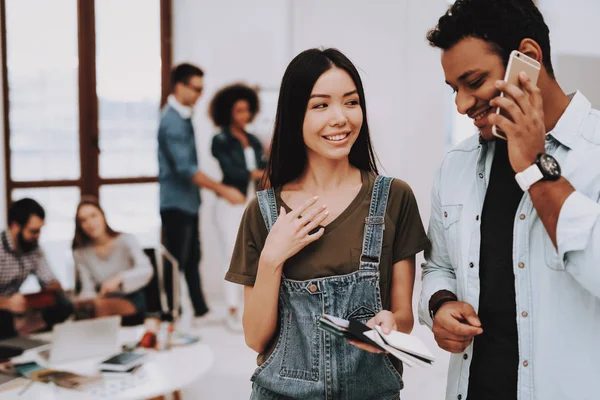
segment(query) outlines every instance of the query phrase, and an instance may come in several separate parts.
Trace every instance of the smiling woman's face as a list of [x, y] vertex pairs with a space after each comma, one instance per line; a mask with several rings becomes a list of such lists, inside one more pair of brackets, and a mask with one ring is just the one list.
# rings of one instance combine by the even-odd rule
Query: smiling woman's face
[[360, 100], [355, 83], [346, 71], [333, 67], [321, 75], [314, 85], [307, 107], [303, 125], [303, 137], [309, 157], [316, 155], [329, 159], [336, 160], [347, 158], [353, 145], [358, 137], [363, 121], [363, 115]]

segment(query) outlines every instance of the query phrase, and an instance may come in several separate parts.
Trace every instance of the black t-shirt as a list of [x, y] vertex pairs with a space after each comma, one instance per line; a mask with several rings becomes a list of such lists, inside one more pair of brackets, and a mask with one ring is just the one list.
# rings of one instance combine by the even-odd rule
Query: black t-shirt
[[497, 140], [495, 153], [488, 187], [482, 211], [480, 261], [480, 284], [479, 315], [484, 333], [474, 338], [473, 358], [471, 363], [467, 400], [506, 400], [517, 399], [517, 376], [519, 359], [516, 314], [515, 288], [512, 253], [513, 249], [513, 232], [515, 215], [523, 194], [515, 179], [515, 174], [509, 162], [507, 144], [504, 140]]

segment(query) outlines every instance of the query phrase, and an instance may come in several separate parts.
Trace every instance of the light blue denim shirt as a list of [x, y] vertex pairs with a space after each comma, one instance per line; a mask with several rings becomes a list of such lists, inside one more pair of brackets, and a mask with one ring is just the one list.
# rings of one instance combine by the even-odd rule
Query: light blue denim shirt
[[[554, 247], [527, 193], [521, 199], [514, 222], [513, 263], [515, 279], [519, 352], [518, 381], [518, 400], [597, 400], [600, 369], [600, 112], [591, 108], [590, 102], [579, 92], [572, 94], [570, 103], [553, 130], [547, 134], [546, 151], [557, 159], [566, 178], [577, 190], [568, 198], [560, 211], [557, 229], [558, 252]], [[444, 289], [455, 293], [460, 301], [469, 302], [477, 312], [480, 292], [479, 268], [480, 246], [480, 218], [494, 154], [494, 143], [480, 143], [478, 136], [472, 136], [447, 154], [436, 177], [432, 193], [432, 208], [428, 234], [433, 246], [427, 253], [422, 275], [423, 285], [419, 307], [419, 319], [422, 324], [433, 326], [427, 305], [433, 293]], [[464, 353], [451, 355], [446, 400], [466, 400], [472, 349], [470, 345]]]
[[191, 119], [192, 113], [191, 108], [182, 105], [171, 95], [168, 100], [168, 104], [163, 108], [158, 132], [158, 152], [160, 195], [160, 210], [179, 210], [192, 215], [198, 214], [201, 201], [199, 188], [192, 181], [194, 175], [198, 170], [198, 162], [194, 131]]

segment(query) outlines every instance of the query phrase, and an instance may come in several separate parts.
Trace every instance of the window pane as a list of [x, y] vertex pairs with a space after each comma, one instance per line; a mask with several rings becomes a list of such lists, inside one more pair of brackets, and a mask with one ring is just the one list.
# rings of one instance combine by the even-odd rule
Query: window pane
[[[15, 189], [12, 193], [12, 199], [16, 200], [26, 197], [32, 198], [41, 204], [45, 211], [45, 224], [40, 239], [40, 244], [44, 250], [48, 262], [52, 270], [65, 289], [69, 289], [73, 287], [74, 274], [71, 249], [71, 243], [74, 233], [74, 219], [76, 208], [80, 198], [79, 188], [73, 187], [61, 187], [57, 188], [45, 188]], [[37, 286], [26, 285], [25, 291], [33, 291]]]
[[95, 2], [97, 57], [97, 88], [99, 107], [99, 144], [101, 149], [99, 170], [102, 177], [107, 178], [138, 176], [156, 176], [158, 171], [156, 156], [156, 133], [158, 125], [161, 88], [160, 29], [160, 0], [103, 0]]
[[77, 0], [6, 0], [7, 59], [8, 69], [11, 166], [12, 179], [16, 181], [59, 179], [76, 179], [80, 176], [78, 128], [78, 99]]
[[145, 246], [160, 244], [159, 188], [157, 183], [150, 184], [112, 185], [103, 185], [100, 189], [100, 196], [101, 202], [106, 214], [107, 220], [114, 230], [135, 234], [138, 239]]

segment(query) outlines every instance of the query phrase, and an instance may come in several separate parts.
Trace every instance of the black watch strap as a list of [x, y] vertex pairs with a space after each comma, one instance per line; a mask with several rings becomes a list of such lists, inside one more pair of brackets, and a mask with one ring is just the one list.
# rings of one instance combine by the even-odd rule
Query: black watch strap
[[457, 301], [457, 298], [455, 294], [447, 290], [442, 290], [435, 293], [431, 298], [429, 302], [429, 310], [432, 320], [439, 309], [444, 303], [452, 301]]

